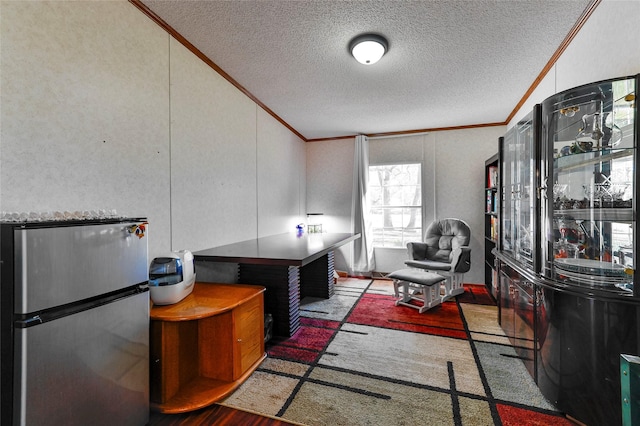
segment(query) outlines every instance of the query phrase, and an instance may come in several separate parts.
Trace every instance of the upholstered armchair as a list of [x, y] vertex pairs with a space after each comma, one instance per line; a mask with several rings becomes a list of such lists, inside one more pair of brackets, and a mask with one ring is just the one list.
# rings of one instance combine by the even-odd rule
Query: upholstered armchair
[[440, 274], [446, 277], [444, 299], [464, 293], [463, 282], [464, 273], [470, 271], [470, 260], [471, 250], [469, 246], [470, 242], [471, 232], [467, 223], [459, 219], [448, 218], [435, 221], [429, 225], [425, 233], [425, 238], [423, 242], [411, 242], [406, 245], [410, 259], [404, 263], [413, 268], [417, 268]]

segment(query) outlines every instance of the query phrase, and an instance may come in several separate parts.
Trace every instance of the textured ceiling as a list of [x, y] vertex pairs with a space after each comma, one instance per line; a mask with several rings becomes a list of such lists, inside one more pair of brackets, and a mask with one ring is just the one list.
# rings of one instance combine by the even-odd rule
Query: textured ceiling
[[[141, 0], [143, 4], [195, 47], [284, 122], [307, 140], [360, 134], [374, 134], [504, 122], [527, 92], [589, 4], [589, 0], [530, 0], [308, 1], [187, 1]], [[376, 64], [368, 66], [357, 63], [347, 51], [352, 38], [367, 31], [385, 35], [389, 42], [389, 52]]]

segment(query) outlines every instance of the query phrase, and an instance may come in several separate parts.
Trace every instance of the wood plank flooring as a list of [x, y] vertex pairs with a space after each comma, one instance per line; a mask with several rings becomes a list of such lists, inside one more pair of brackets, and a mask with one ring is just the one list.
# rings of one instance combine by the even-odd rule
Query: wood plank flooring
[[291, 426], [296, 424], [279, 420], [214, 404], [212, 406], [199, 410], [191, 412], [179, 414], [163, 414], [151, 411], [150, 420], [147, 426], [216, 426], [220, 425], [265, 426]]

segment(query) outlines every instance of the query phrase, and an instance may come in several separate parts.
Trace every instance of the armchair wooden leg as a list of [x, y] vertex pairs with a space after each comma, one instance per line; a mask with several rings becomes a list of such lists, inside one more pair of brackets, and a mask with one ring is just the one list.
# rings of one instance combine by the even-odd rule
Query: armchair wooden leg
[[442, 297], [442, 301], [448, 300], [448, 299], [464, 293], [463, 280], [464, 274], [458, 273], [454, 273], [446, 278], [444, 283], [445, 289], [444, 296]]
[[[440, 304], [441, 303], [440, 288], [440, 282], [435, 284], [427, 285], [418, 284], [402, 280], [394, 280], [394, 296], [396, 297], [395, 306], [401, 305], [417, 309], [421, 313]], [[413, 301], [421, 302], [419, 304], [411, 303]]]

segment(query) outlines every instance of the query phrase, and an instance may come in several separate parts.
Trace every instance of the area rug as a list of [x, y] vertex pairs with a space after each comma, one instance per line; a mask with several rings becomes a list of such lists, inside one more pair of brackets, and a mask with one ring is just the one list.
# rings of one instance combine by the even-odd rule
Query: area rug
[[335, 295], [329, 299], [306, 299], [301, 302], [301, 328], [289, 339], [274, 339], [267, 344], [268, 357], [244, 384], [221, 404], [226, 406], [255, 412], [310, 426], [337, 425], [572, 425], [541, 394], [497, 322], [497, 307], [483, 285], [466, 285], [463, 294], [421, 314], [409, 307], [395, 306], [391, 281], [341, 278], [336, 285]]

